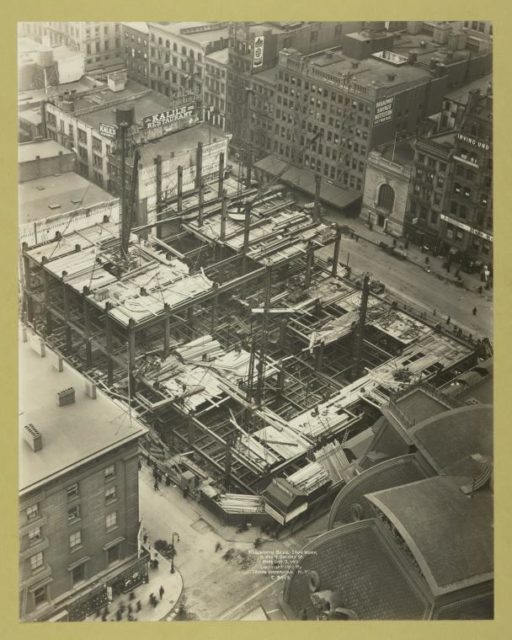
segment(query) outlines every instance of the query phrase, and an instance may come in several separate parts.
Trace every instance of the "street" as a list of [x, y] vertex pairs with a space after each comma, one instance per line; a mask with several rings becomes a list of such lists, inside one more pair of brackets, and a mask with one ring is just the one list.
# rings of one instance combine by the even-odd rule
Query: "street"
[[[208, 514], [202, 512], [203, 508], [191, 499], [184, 499], [181, 491], [177, 487], [161, 485], [158, 491], [154, 491], [152, 473], [148, 466], [144, 465], [139, 474], [139, 492], [140, 514], [143, 526], [149, 534], [149, 539], [151, 543], [158, 539], [170, 541], [172, 532], [178, 533], [180, 541], [176, 544], [177, 554], [174, 564], [183, 577], [186, 608], [193, 619], [204, 620], [221, 619], [226, 612], [233, 610], [233, 615], [238, 616], [237, 607], [246, 600], [250, 601], [256, 593], [273, 585], [270, 579], [263, 575], [250, 573], [238, 563], [239, 556], [230, 561], [223, 560], [222, 556], [230, 547], [239, 552], [254, 550], [252, 541], [227, 541], [216, 531]], [[279, 542], [265, 542], [265, 548], [281, 546]], [[236, 536], [234, 528], [229, 528], [232, 539]], [[216, 543], [222, 544], [222, 549], [215, 552]]]
[[[399, 296], [406, 302], [432, 313], [435, 309], [437, 315], [444, 320], [449, 316], [453, 322], [464, 330], [482, 337], [492, 338], [493, 333], [492, 316], [492, 300], [487, 291], [480, 294], [476, 291], [468, 291], [439, 278], [433, 273], [429, 273], [417, 265], [410, 262], [400, 260], [386, 253], [379, 247], [363, 238], [357, 241], [347, 236], [342, 236], [340, 263], [351, 266], [353, 274], [368, 272], [386, 285], [387, 290]], [[318, 253], [324, 258], [332, 257], [332, 248], [323, 248]], [[473, 310], [476, 306], [477, 314], [473, 316]]]

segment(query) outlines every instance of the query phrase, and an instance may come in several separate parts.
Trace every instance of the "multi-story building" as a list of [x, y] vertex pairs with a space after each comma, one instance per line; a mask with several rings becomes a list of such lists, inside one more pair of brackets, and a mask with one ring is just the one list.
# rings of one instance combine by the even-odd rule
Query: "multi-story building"
[[228, 76], [227, 129], [233, 136], [233, 146], [240, 151], [247, 152], [249, 148], [256, 159], [262, 157], [268, 150], [268, 130], [266, 126], [274, 98], [275, 78], [275, 71], [271, 71], [277, 64], [279, 51], [285, 48], [294, 48], [305, 54], [341, 44], [343, 34], [357, 30], [362, 23], [317, 22], [307, 23], [266, 23], [232, 23], [229, 32], [229, 72]]
[[492, 206], [492, 107], [493, 101], [490, 87], [486, 93], [475, 90], [470, 92], [466, 109], [460, 128], [455, 137], [451, 172], [444, 209], [441, 218], [442, 222], [441, 237], [443, 249], [459, 256], [459, 260], [463, 265], [471, 267], [473, 262], [478, 267], [492, 262], [493, 227]]
[[205, 120], [220, 128], [224, 129], [226, 121], [227, 81], [228, 48], [224, 48], [206, 55], [204, 69], [205, 67], [203, 90], [203, 103]]
[[149, 22], [149, 80], [151, 88], [168, 96], [178, 93], [192, 91], [202, 99], [205, 70], [205, 56], [227, 47], [228, 23], [187, 22], [189, 23]]
[[385, 145], [370, 152], [368, 158], [361, 213], [360, 217], [367, 222], [396, 237], [403, 236], [408, 200], [409, 185], [411, 178], [414, 151], [408, 142], [403, 142], [391, 145]]
[[56, 620], [80, 620], [107, 604], [109, 592], [119, 593], [134, 587], [147, 577], [147, 556], [139, 548], [138, 457], [138, 439], [148, 430], [128, 416], [125, 409], [98, 390], [94, 384], [72, 369], [31, 330], [24, 327], [20, 344], [19, 463], [19, 537], [20, 543], [19, 568], [20, 618], [25, 621]]
[[405, 222], [405, 235], [418, 245], [429, 247], [436, 253], [440, 250], [441, 215], [443, 211], [451, 167], [454, 145], [455, 131], [424, 137], [420, 137], [414, 142], [415, 152], [409, 194], [409, 200]]
[[[362, 191], [368, 152], [373, 147], [391, 141], [397, 136], [405, 138], [421, 134], [427, 117], [440, 111], [443, 97], [447, 90], [489, 72], [491, 61], [490, 52], [475, 55], [466, 50], [449, 50], [424, 33], [414, 34], [394, 34], [392, 46], [388, 34], [367, 32], [368, 43], [350, 33], [345, 39], [354, 57], [348, 57], [345, 48], [307, 56], [288, 50], [281, 51], [278, 66], [273, 153], [283, 160], [308, 168], [343, 187]], [[310, 149], [304, 150], [305, 141], [320, 133]], [[393, 49], [377, 50], [384, 42]]]
[[121, 68], [123, 64], [121, 36], [121, 23], [109, 22], [28, 22], [22, 24], [20, 28], [21, 35], [26, 35], [52, 47], [64, 44], [71, 48], [83, 53], [85, 57], [85, 70], [89, 72], [99, 70], [103, 71]]
[[149, 30], [146, 22], [126, 22], [122, 24], [122, 44], [124, 61], [127, 70], [128, 78], [145, 85], [149, 86]]

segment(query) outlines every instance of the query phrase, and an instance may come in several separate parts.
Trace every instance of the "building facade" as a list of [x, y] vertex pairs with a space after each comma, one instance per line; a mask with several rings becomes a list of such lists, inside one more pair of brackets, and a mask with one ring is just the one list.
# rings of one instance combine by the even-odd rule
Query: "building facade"
[[146, 23], [140, 22], [138, 23], [122, 23], [122, 43], [124, 60], [129, 78], [144, 85], [149, 86], [149, 30]]
[[206, 55], [225, 48], [227, 44], [228, 23], [207, 23], [203, 22], [185, 23], [163, 23], [149, 22], [149, 85], [153, 89], [168, 96], [191, 91], [202, 99], [205, 73], [205, 59]]
[[203, 95], [204, 119], [219, 128], [225, 129], [226, 121], [227, 83], [227, 70], [228, 52], [226, 48], [213, 52], [205, 56], [205, 69]]
[[[359, 29], [362, 23], [339, 23], [335, 22], [315, 23], [234, 23], [229, 26], [229, 60], [227, 122], [227, 130], [233, 134], [233, 146], [239, 150], [250, 148], [257, 159], [268, 150], [267, 141], [269, 134], [266, 122], [273, 114], [268, 113], [273, 107], [275, 73], [267, 75], [261, 73], [274, 68], [278, 61], [279, 51], [285, 48], [294, 48], [305, 54], [341, 44], [342, 34]], [[261, 85], [262, 95], [257, 95]], [[261, 76], [261, 81], [255, 78]]]
[[414, 152], [408, 143], [403, 143], [399, 145], [376, 149], [369, 154], [368, 158], [362, 203], [362, 208], [360, 217], [370, 225], [381, 229], [385, 232], [396, 237], [401, 237], [404, 232], [404, 225], [408, 202], [409, 185], [411, 178]]
[[111, 68], [119, 68], [123, 65], [120, 23], [110, 22], [32, 22], [22, 24], [21, 33], [37, 40], [51, 47], [65, 45], [83, 53], [85, 57], [85, 71], [89, 72]]
[[441, 240], [443, 249], [459, 256], [461, 264], [474, 263], [479, 267], [492, 262], [493, 227], [492, 202], [492, 169], [493, 165], [492, 148], [492, 93], [490, 89], [485, 94], [478, 90], [471, 91], [460, 129], [455, 136], [452, 168], [444, 210], [441, 216], [442, 223]]
[[138, 470], [138, 439], [147, 430], [133, 421], [130, 426], [123, 409], [96, 389], [95, 385], [67, 366], [58, 355], [47, 348], [38, 335], [24, 328], [20, 351], [22, 385], [20, 389], [20, 481], [19, 489], [20, 585], [20, 618], [24, 621], [59, 620], [80, 620], [108, 604], [109, 594], [123, 592], [142, 582], [147, 574], [147, 558], [139, 551]]
[[446, 198], [446, 194], [453, 153], [453, 145], [455, 134], [453, 133], [441, 134], [426, 138], [419, 138], [414, 142], [415, 152], [409, 196], [409, 201], [405, 223], [405, 234], [416, 244], [429, 247], [436, 253], [441, 250], [440, 234], [442, 223], [441, 217]]

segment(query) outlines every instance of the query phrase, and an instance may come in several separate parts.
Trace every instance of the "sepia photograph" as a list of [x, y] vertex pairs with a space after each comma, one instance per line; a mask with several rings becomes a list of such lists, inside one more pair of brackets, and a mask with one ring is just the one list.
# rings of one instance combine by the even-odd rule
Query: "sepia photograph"
[[18, 617], [20, 622], [77, 622], [494, 620], [493, 363], [493, 21], [272, 21], [235, 22], [17, 22], [17, 64], [18, 288]]

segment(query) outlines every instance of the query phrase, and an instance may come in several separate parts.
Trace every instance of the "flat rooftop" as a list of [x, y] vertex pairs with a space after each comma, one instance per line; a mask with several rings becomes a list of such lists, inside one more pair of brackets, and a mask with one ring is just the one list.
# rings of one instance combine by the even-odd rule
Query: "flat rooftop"
[[149, 30], [147, 22], [121, 22], [122, 25], [132, 29], [140, 32], [146, 35], [149, 33]]
[[[393, 87], [403, 84], [426, 79], [431, 76], [430, 72], [422, 67], [406, 64], [395, 66], [371, 57], [363, 60], [358, 61], [358, 67], [354, 68], [355, 59], [344, 55], [341, 49], [337, 49], [333, 55], [328, 52], [324, 52], [308, 56], [308, 63], [328, 73], [337, 75], [350, 74], [354, 82], [362, 86]], [[394, 79], [389, 79], [388, 74], [392, 74]]]
[[25, 182], [18, 186], [20, 223], [23, 224], [88, 207], [103, 202], [115, 200], [116, 198], [93, 183], [73, 172], [68, 172], [63, 174], [45, 177]]
[[184, 150], [195, 149], [200, 141], [205, 146], [212, 143], [229, 138], [223, 130], [205, 123], [200, 123], [189, 127], [173, 132], [163, 137], [147, 143], [140, 147], [141, 160], [145, 163], [153, 162], [154, 158], [158, 155], [167, 156], [173, 151], [176, 155]]
[[[127, 410], [97, 389], [95, 399], [90, 398], [85, 392], [85, 378], [66, 364], [61, 373], [54, 365], [59, 359], [47, 346], [44, 358], [36, 351], [40, 338], [27, 329], [27, 342], [19, 340], [19, 493], [25, 493], [116, 447], [135, 439], [144, 434], [148, 430], [127, 415]], [[43, 447], [35, 453], [24, 440], [23, 431], [26, 424], [32, 424], [42, 435]], [[76, 403], [59, 407], [56, 401], [57, 393], [70, 387], [75, 387]]]
[[[129, 79], [124, 90], [113, 92], [106, 86], [86, 96], [78, 97], [75, 102], [75, 109], [78, 113], [79, 119], [95, 128], [99, 128], [99, 123], [110, 124], [115, 124], [116, 115], [111, 101], [119, 101], [119, 105], [123, 101], [134, 107], [136, 122], [141, 121], [143, 117], [159, 113], [169, 108], [170, 99], [163, 95], [150, 90], [147, 87]], [[88, 113], [80, 114], [80, 109], [95, 107], [95, 110]]]
[[480, 89], [484, 94], [492, 83], [492, 75], [490, 74], [477, 79], [466, 85], [453, 90], [445, 95], [445, 99], [453, 101], [463, 105], [467, 104], [469, 93], [471, 90]]
[[49, 87], [47, 95], [44, 89], [36, 89], [18, 92], [18, 108], [21, 110], [38, 105], [44, 98], [55, 98], [62, 92], [75, 90], [78, 96], [92, 90], [96, 87], [103, 86], [101, 83], [88, 76], [84, 76], [79, 80], [59, 85], [58, 87]]
[[18, 162], [21, 163], [33, 161], [38, 157], [42, 159], [58, 156], [61, 151], [65, 155], [74, 155], [72, 151], [52, 140], [45, 140], [38, 142], [31, 142], [18, 145]]
[[212, 52], [208, 54], [205, 58], [206, 62], [211, 61], [220, 64], [228, 64], [228, 47]]
[[[157, 25], [159, 29], [182, 37], [196, 42], [202, 45], [228, 37], [228, 31], [229, 27], [227, 23], [197, 22], [159, 22], [151, 24]], [[204, 27], [211, 27], [211, 28], [203, 30]]]

